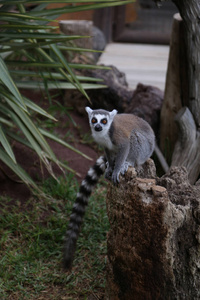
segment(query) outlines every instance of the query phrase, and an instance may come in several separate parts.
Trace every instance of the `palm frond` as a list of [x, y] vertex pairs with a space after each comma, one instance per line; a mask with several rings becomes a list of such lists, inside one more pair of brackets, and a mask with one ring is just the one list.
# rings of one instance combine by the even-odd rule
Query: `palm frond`
[[[51, 148], [47, 143], [46, 138], [50, 138], [66, 147], [67, 147], [88, 159], [90, 158], [71, 146], [66, 142], [43, 129], [39, 128], [33, 116], [37, 113], [56, 122], [55, 118], [40, 107], [25, 97], [20, 93], [19, 88], [27, 89], [45, 89], [48, 96], [48, 90], [53, 89], [78, 89], [88, 99], [86, 90], [89, 89], [105, 88], [105, 85], [101, 84], [101, 79], [92, 78], [87, 76], [79, 76], [75, 75], [75, 70], [88, 69], [106, 69], [103, 66], [75, 64], [67, 61], [64, 52], [98, 52], [91, 49], [85, 49], [74, 46], [72, 42], [78, 39], [87, 37], [74, 35], [68, 36], [61, 33], [54, 33], [59, 27], [47, 24], [52, 21], [57, 22], [54, 18], [64, 13], [82, 11], [99, 8], [127, 4], [135, 1], [93, 0], [89, 5], [87, 0], [77, 0], [73, 1], [65, 0], [58, 1], [48, 0], [0, 0], [0, 17], [1, 21], [0, 28], [0, 143], [0, 159], [11, 169], [29, 186], [37, 189], [37, 186], [26, 172], [17, 163], [14, 152], [12, 148], [12, 141], [15, 140], [27, 146], [35, 151], [52, 176], [54, 176], [52, 169], [51, 162], [55, 163], [61, 167], [73, 172], [68, 166], [58, 160]], [[55, 9], [47, 7], [50, 3], [64, 3], [64, 7]], [[10, 11], [10, 9], [14, 5], [16, 11]]]

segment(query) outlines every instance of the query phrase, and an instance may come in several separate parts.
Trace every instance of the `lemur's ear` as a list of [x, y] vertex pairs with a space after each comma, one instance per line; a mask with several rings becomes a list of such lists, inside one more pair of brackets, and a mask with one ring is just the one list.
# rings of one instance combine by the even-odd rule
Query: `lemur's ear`
[[91, 114], [93, 110], [89, 107], [85, 107], [85, 109], [89, 116]]
[[114, 109], [114, 110], [110, 112], [110, 115], [113, 119], [115, 115], [116, 115], [118, 111]]

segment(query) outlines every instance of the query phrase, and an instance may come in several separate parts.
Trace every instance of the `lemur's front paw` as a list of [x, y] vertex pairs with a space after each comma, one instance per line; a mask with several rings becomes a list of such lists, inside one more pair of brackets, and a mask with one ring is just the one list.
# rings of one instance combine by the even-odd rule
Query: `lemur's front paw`
[[123, 166], [121, 167], [120, 172], [123, 176], [127, 171], [130, 165], [128, 162], [125, 162]]

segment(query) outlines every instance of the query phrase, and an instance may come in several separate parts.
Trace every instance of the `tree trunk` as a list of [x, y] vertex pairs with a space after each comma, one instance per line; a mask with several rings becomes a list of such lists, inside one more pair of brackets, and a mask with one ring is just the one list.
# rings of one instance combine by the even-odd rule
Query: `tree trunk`
[[[121, 180], [117, 188], [110, 183], [107, 198], [107, 207], [110, 226], [107, 242], [108, 253], [107, 266], [107, 284], [106, 289], [107, 299], [112, 300], [149, 300], [166, 299], [195, 300], [200, 299], [200, 260], [199, 256], [200, 248], [200, 201], [199, 196], [200, 190], [200, 186], [190, 186], [187, 180], [187, 171], [183, 168], [174, 167], [169, 174], [159, 178], [144, 179], [136, 177], [134, 169], [130, 167], [126, 175]], [[149, 164], [150, 171], [147, 174], [152, 174], [153, 165]]]
[[[183, 110], [178, 114], [177, 121], [181, 129], [178, 140], [174, 150], [175, 152], [172, 158], [172, 165], [180, 166], [184, 166], [187, 168], [189, 177], [191, 183], [195, 182], [200, 172], [200, 165], [197, 159], [200, 146], [199, 132], [200, 128], [200, 50], [200, 1], [192, 0], [172, 0], [178, 8], [183, 21], [182, 38], [178, 38], [180, 49], [183, 49], [183, 55], [179, 55], [178, 63], [176, 63], [177, 70], [180, 70], [180, 76], [176, 69], [172, 70], [170, 77], [175, 78], [175, 82], [177, 82], [181, 79], [177, 89], [174, 89], [174, 93], [175, 97], [173, 98], [171, 91], [172, 84], [171, 87], [167, 80], [165, 95], [169, 94], [169, 96], [163, 108], [162, 116], [163, 120], [161, 120], [165, 129], [169, 126], [172, 137], [170, 141], [173, 148], [176, 134], [177, 131], [172, 120], [174, 117], [174, 112], [170, 108], [171, 114], [169, 112], [165, 119], [165, 115], [167, 110], [166, 108], [173, 107], [173, 102], [175, 106], [177, 106], [177, 100], [180, 104], [180, 97], [183, 106], [187, 106], [191, 113], [190, 118], [193, 118], [194, 123], [193, 129], [196, 134], [196, 138], [189, 142], [190, 138], [186, 134], [190, 133], [186, 130], [183, 130], [183, 122], [185, 128], [191, 125], [190, 120], [184, 116], [184, 120], [178, 118], [183, 115]], [[165, 132], [161, 127], [162, 142], [161, 147], [163, 151], [164, 149], [163, 141], [165, 141], [167, 137]], [[176, 61], [175, 56], [173, 61]], [[179, 92], [179, 86], [181, 87]], [[188, 124], [184, 122], [190, 122]], [[169, 124], [167, 121], [168, 118]]]
[[183, 166], [187, 168], [189, 180], [191, 184], [194, 184], [199, 175], [200, 169], [200, 150], [199, 152], [200, 144], [200, 131], [197, 130], [193, 116], [188, 108], [186, 106], [180, 110], [175, 119], [179, 127], [179, 137], [175, 147], [172, 159], [172, 166]]
[[182, 106], [181, 99], [181, 67], [184, 63], [184, 59], [181, 55], [181, 50], [183, 47], [183, 33], [181, 29], [181, 25], [182, 21], [179, 14], [175, 14], [174, 18], [170, 43], [170, 50], [168, 64], [168, 68], [166, 78], [166, 83], [164, 99], [161, 112], [160, 138], [160, 149], [164, 152], [166, 156], [168, 161], [171, 161], [171, 156], [177, 139], [178, 133], [177, 126], [174, 120], [175, 116], [178, 112]]
[[[137, 177], [134, 169], [130, 168], [120, 182], [117, 188], [109, 184], [107, 199], [107, 207], [110, 224], [110, 230], [108, 234], [107, 251], [108, 255], [107, 266], [107, 282], [106, 291], [108, 300], [154, 300], [161, 299], [196, 300], [200, 299], [200, 181], [193, 186], [189, 183], [187, 169], [189, 173], [189, 178], [191, 182], [195, 181], [200, 171], [199, 155], [200, 141], [200, 28], [200, 0], [172, 0], [177, 6], [183, 20], [184, 30], [185, 56], [184, 61], [187, 67], [179, 74], [187, 74], [189, 80], [181, 80], [175, 77], [176, 85], [180, 90], [177, 97], [179, 104], [181, 98], [182, 105], [187, 107], [181, 108], [176, 117], [179, 128], [179, 136], [173, 153], [172, 165], [180, 165], [180, 167], [171, 167], [169, 173], [160, 178], [153, 176], [145, 179]], [[139, 176], [151, 174], [151, 164], [143, 173], [140, 169]], [[173, 96], [173, 84], [170, 80], [172, 91], [167, 91]], [[171, 77], [178, 71], [172, 68]], [[182, 68], [182, 63], [178, 66]]]
[[200, 1], [194, 0], [173, 0], [179, 10], [181, 16], [184, 22], [185, 35], [184, 35], [186, 47], [186, 52], [187, 58], [186, 56], [188, 67], [188, 84], [189, 94], [188, 105], [194, 117], [195, 122], [198, 127], [200, 126], [200, 50], [199, 52], [200, 46]]

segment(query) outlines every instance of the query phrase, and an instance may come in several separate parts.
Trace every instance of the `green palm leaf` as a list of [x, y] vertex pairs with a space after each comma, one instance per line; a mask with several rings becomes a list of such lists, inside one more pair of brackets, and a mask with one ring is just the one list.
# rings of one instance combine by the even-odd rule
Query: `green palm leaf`
[[[49, 171], [52, 176], [54, 176], [51, 166], [51, 161], [62, 167], [67, 169], [72, 172], [75, 172], [63, 163], [58, 161], [54, 153], [48, 144], [45, 138], [50, 138], [68, 148], [89, 159], [87, 156], [75, 149], [66, 142], [42, 129], [39, 129], [33, 117], [37, 113], [56, 122], [55, 118], [25, 97], [19, 92], [18, 88], [43, 89], [47, 91], [48, 96], [48, 89], [78, 89], [87, 98], [86, 90], [89, 89], [105, 88], [100, 79], [93, 78], [86, 76], [79, 76], [75, 75], [74, 70], [79, 69], [105, 69], [105, 67], [92, 65], [86, 65], [69, 63], [62, 51], [85, 51], [96, 52], [95, 50], [78, 48], [70, 45], [74, 40], [85, 37], [75, 35], [69, 36], [52, 32], [59, 27], [46, 24], [52, 21], [59, 22], [53, 18], [61, 14], [68, 12], [73, 12], [125, 4], [133, 2], [134, 1], [96, 0], [89, 4], [87, 0], [76, 0], [74, 1], [62, 0], [58, 2], [67, 4], [64, 7], [56, 9], [48, 9], [48, 3], [58, 3], [52, 0], [0, 0], [0, 6], [0, 89], [0, 159], [10, 168], [28, 185], [37, 188], [37, 186], [16, 161], [11, 141], [16, 140], [33, 149]], [[15, 5], [15, 12], [8, 11], [12, 5]], [[26, 4], [35, 4], [34, 8]]]
[[14, 163], [12, 159], [10, 159], [10, 155], [9, 157], [0, 147], [0, 160], [1, 160], [17, 175], [21, 178], [21, 180], [29, 186], [37, 190], [38, 190], [38, 188], [37, 186], [27, 173], [17, 164]]
[[39, 128], [40, 132], [45, 136], [49, 138], [66, 147], [80, 155], [89, 160], [93, 160], [90, 157], [78, 150], [72, 146], [68, 143], [59, 138], [54, 135], [43, 129]]
[[[31, 0], [2, 0], [1, 3], [2, 4], [7, 4], [11, 5], [18, 4], [27, 4], [35, 2], [34, 3], [34, 4], [45, 3], [49, 3], [47, 4], [54, 3], [55, 3], [55, 0]], [[94, 0], [91, 2], [105, 2], [116, 2], [116, 0], [106, 0], [108, 1], [102, 0]], [[86, 0], [73, 0], [73, 3], [88, 3], [88, 1]], [[56, 2], [63, 3], [70, 3], [71, 5], [72, 1], [70, 0], [60, 0]]]
[[12, 79], [4, 62], [0, 56], [0, 80], [7, 88], [12, 93], [15, 98], [16, 103], [23, 109], [26, 110], [26, 106], [25, 105], [22, 97], [17, 88]]
[[26, 14], [14, 13], [4, 11], [0, 11], [0, 19], [5, 21], [10, 19], [11, 17], [14, 22], [15, 19], [17, 23], [20, 20], [32, 20], [39, 21], [54, 22], [52, 21], [57, 22], [53, 19], [45, 18], [44, 17], [32, 16]]
[[8, 141], [8, 140], [5, 135], [3, 130], [2, 129], [1, 125], [0, 127], [0, 141], [2, 145], [6, 152], [15, 164], [16, 164], [16, 161], [15, 156], [13, 152], [9, 142]]
[[72, 6], [67, 6], [60, 8], [55, 9], [51, 9], [39, 11], [30, 12], [29, 15], [30, 16], [36, 16], [38, 17], [43, 16], [47, 17], [46, 16], [56, 15], [54, 14], [60, 15], [66, 13], [70, 13], [79, 11], [83, 11], [97, 9], [108, 7], [123, 5], [135, 2], [134, 0], [129, 0], [127, 1], [103, 1], [103, 3], [88, 4], [84, 5]]

